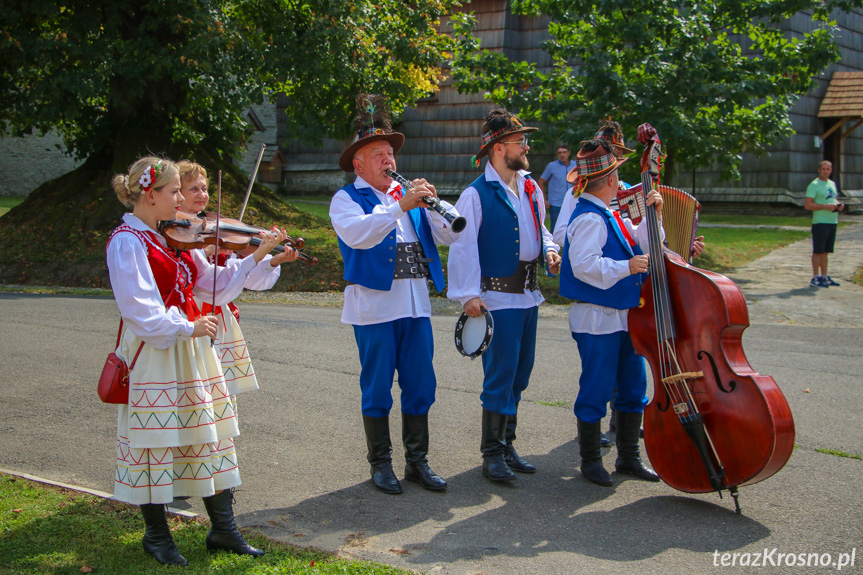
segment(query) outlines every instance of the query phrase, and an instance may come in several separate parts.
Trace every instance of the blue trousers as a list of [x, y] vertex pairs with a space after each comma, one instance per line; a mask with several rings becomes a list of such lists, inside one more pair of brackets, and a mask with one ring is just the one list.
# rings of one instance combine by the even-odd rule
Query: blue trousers
[[482, 407], [489, 411], [509, 415], [516, 415], [516, 406], [520, 400], [522, 392], [527, 388], [534, 363], [538, 312], [537, 306], [526, 309], [502, 309], [491, 312], [494, 322], [494, 333], [488, 348], [481, 357], [484, 371], [483, 390], [481, 394]]
[[574, 406], [574, 413], [578, 419], [587, 423], [596, 423], [606, 415], [606, 406], [613, 396], [615, 410], [627, 413], [642, 413], [647, 402], [646, 393], [647, 379], [644, 359], [636, 354], [628, 332], [622, 331], [610, 334], [596, 335], [581, 333], [572, 333], [572, 338], [576, 341], [582, 365], [578, 394]]
[[549, 214], [551, 222], [551, 226], [549, 229], [553, 231], [555, 229], [556, 223], [561, 211], [562, 206], [557, 206], [550, 204]]
[[385, 417], [389, 415], [393, 402], [391, 391], [395, 372], [398, 371], [398, 383], [401, 390], [401, 411], [408, 415], [426, 415], [435, 400], [436, 381], [433, 365], [433, 338], [430, 318], [402, 318], [394, 321], [362, 326], [353, 326], [361, 365], [360, 385], [362, 394], [362, 414], [371, 417]]

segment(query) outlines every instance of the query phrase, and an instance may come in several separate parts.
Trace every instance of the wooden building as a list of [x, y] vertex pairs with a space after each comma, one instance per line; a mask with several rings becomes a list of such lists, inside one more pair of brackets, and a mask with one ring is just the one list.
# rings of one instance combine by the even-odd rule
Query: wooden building
[[[858, 211], [863, 195], [863, 130], [857, 130], [860, 124], [852, 119], [863, 120], [863, 10], [857, 9], [848, 12], [835, 12], [831, 15], [839, 29], [837, 40], [841, 55], [840, 61], [830, 66], [816, 79], [817, 85], [793, 106], [790, 113], [795, 134], [774, 146], [766, 156], [758, 157], [744, 153], [740, 181], [723, 181], [717, 171], [701, 170], [692, 178], [679, 174], [675, 185], [692, 191], [701, 201], [760, 204], [762, 209], [770, 209], [770, 204], [790, 204], [802, 207], [807, 185], [817, 177], [817, 164], [822, 160], [830, 160], [834, 165], [833, 178], [850, 207]], [[799, 36], [814, 29], [811, 15], [799, 13], [780, 25], [790, 35]], [[828, 87], [834, 93], [843, 92], [842, 101], [850, 105], [837, 107], [840, 96], [828, 96]]]
[[[435, 95], [420, 101], [416, 106], [405, 111], [395, 129], [405, 134], [406, 140], [397, 158], [398, 171], [407, 178], [422, 177], [433, 183], [440, 194], [458, 194], [482, 172], [471, 166], [471, 157], [480, 150], [482, 119], [495, 105], [483, 98], [482, 94], [459, 95], [446, 71], [447, 79]], [[474, 12], [478, 22], [477, 31], [483, 48], [501, 50], [511, 59], [532, 61], [549, 66], [550, 60], [539, 44], [548, 37], [547, 28], [548, 18], [527, 18], [511, 14], [508, 0], [475, 0], [463, 6], [461, 10]], [[346, 175], [337, 168], [338, 156], [347, 143], [330, 140], [318, 148], [311, 148], [300, 142], [290, 142], [284, 147], [286, 161], [284, 186], [290, 193], [329, 193], [353, 178], [353, 174]], [[554, 150], [543, 151], [533, 148], [530, 153], [531, 168], [541, 173], [547, 163], [555, 158]], [[283, 97], [277, 105], [284, 108], [290, 103]], [[441, 26], [446, 30], [449, 22], [444, 19]], [[314, 174], [314, 181], [309, 181], [308, 174]]]
[[[843, 76], [844, 72], [863, 73], [863, 9], [832, 14], [839, 29], [840, 62], [829, 67], [817, 80], [818, 86], [799, 99], [791, 111], [792, 124], [796, 134], [774, 146], [768, 155], [760, 157], [744, 154], [740, 181], [723, 181], [718, 170], [705, 169], [694, 173], [679, 173], [672, 179], [675, 185], [693, 192], [701, 201], [758, 204], [765, 209], [781, 204], [802, 206], [806, 186], [816, 175], [818, 161], [829, 158], [834, 164], [834, 178], [844, 194], [853, 197], [863, 197], [863, 130], [856, 130], [863, 118], [863, 86], [859, 75]], [[479, 149], [482, 118], [493, 105], [480, 94], [459, 95], [448, 78], [438, 93], [405, 111], [396, 129], [406, 134], [406, 141], [397, 159], [399, 172], [409, 178], [424, 177], [445, 194], [459, 194], [481, 171], [470, 166], [470, 159]], [[535, 62], [541, 67], [551, 65], [547, 54], [540, 49], [541, 42], [549, 38], [547, 31], [548, 17], [530, 18], [512, 15], [509, 0], [474, 0], [461, 9], [475, 13], [478, 23], [477, 32], [483, 48], [503, 51], [511, 59]], [[332, 192], [351, 178], [337, 169], [337, 157], [346, 143], [329, 140], [320, 148], [311, 148], [297, 141], [283, 145], [285, 159], [284, 186], [289, 193]], [[828, 104], [834, 97], [824, 98], [832, 80], [835, 88], [860, 96], [854, 108], [838, 110]], [[790, 35], [799, 36], [813, 29], [811, 15], [800, 13], [780, 25]], [[532, 170], [539, 174], [554, 157], [553, 150], [533, 147], [529, 156]], [[288, 140], [282, 123], [279, 141]], [[281, 109], [289, 104], [284, 98], [276, 103]]]

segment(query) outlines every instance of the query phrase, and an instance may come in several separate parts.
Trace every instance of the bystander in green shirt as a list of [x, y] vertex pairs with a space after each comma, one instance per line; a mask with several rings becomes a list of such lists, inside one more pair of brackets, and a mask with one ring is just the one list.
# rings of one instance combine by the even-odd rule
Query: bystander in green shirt
[[[817, 178], [808, 185], [806, 192], [806, 197], [813, 198], [814, 203], [822, 205], [836, 205], [838, 195], [835, 183], [831, 180], [823, 180]], [[827, 210], [816, 210], [812, 212], [812, 224], [819, 224], [824, 223], [829, 224], [838, 224], [838, 212]]]

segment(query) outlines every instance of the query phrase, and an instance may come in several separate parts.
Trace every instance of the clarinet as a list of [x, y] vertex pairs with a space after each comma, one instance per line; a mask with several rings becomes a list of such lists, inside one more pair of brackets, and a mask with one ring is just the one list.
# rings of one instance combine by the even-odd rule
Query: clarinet
[[[421, 198], [430, 208], [444, 217], [451, 225], [453, 232], [460, 233], [466, 226], [467, 220], [462, 216], [455, 216], [443, 206], [438, 198], [425, 196]], [[413, 187], [413, 184], [405, 178], [391, 169], [387, 169], [386, 174], [401, 185], [407, 190]]]

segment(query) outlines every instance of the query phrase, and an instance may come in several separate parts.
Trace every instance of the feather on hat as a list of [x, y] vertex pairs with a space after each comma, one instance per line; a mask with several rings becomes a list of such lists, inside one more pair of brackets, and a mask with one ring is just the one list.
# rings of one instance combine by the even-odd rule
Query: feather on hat
[[353, 122], [355, 133], [352, 143], [341, 153], [339, 160], [339, 167], [346, 172], [354, 172], [353, 159], [357, 151], [363, 147], [375, 141], [386, 140], [392, 145], [394, 153], [398, 152], [405, 140], [405, 136], [397, 132], [393, 132], [385, 97], [384, 95], [360, 93], [356, 99], [357, 114]]

